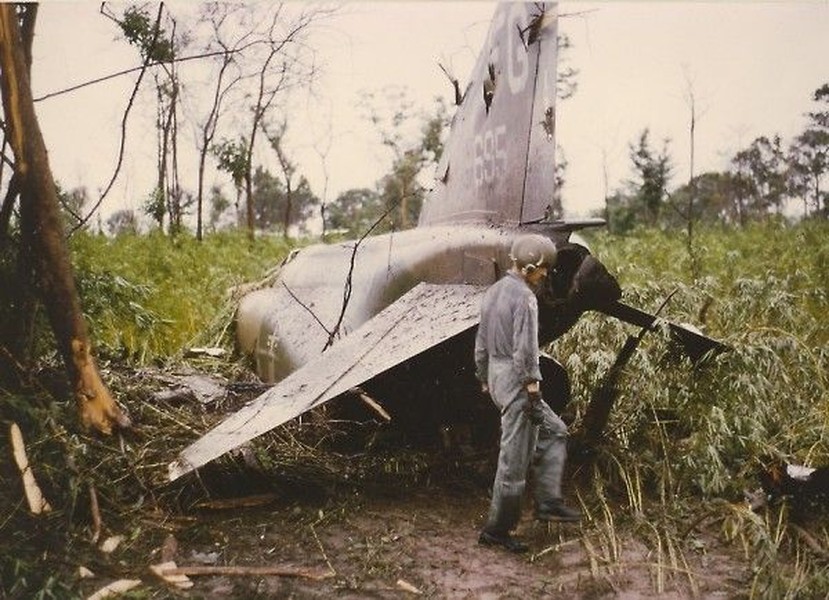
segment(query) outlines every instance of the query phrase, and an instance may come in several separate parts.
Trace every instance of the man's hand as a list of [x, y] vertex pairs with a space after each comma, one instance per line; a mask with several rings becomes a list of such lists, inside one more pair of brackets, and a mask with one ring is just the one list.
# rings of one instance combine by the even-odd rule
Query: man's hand
[[489, 389], [487, 384], [482, 382], [481, 385], [481, 391], [484, 395], [489, 396]]
[[533, 425], [540, 425], [543, 421], [543, 416], [540, 405], [542, 399], [539, 382], [534, 380], [526, 385], [526, 389], [528, 396], [528, 401], [525, 407], [525, 412], [528, 418]]
[[541, 400], [541, 396], [540, 385], [538, 381], [532, 381], [526, 385], [526, 390], [528, 394], [531, 403], [537, 402]]

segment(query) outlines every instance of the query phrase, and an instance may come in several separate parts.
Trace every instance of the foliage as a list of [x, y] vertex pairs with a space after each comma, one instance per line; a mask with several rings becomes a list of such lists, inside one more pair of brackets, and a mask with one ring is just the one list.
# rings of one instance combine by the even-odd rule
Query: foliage
[[134, 210], [130, 209], [121, 209], [111, 214], [107, 219], [106, 224], [108, 234], [114, 236], [125, 234], [137, 234], [139, 231], [139, 225], [138, 218]]
[[143, 59], [153, 62], [168, 62], [174, 60], [174, 46], [172, 40], [167, 35], [164, 29], [156, 27], [153, 20], [146, 11], [132, 5], [125, 10], [122, 18], [118, 23], [125, 37], [130, 44], [138, 47]]
[[656, 152], [651, 146], [648, 129], [644, 130], [636, 142], [629, 145], [629, 154], [635, 178], [623, 189], [618, 189], [607, 197], [605, 212], [610, 230], [616, 233], [624, 233], [639, 225], [693, 229], [693, 223], [712, 223], [719, 220], [742, 226], [751, 221], [794, 215], [797, 203], [802, 204], [801, 217], [829, 217], [829, 193], [825, 181], [829, 165], [829, 111], [824, 110], [829, 104], [829, 83], [814, 91], [813, 100], [819, 104], [819, 109], [807, 113], [807, 127], [792, 139], [787, 149], [780, 135], [760, 136], [731, 157], [729, 170], [721, 172], [708, 172], [695, 176], [672, 191], [668, 189], [672, 162], [666, 141], [661, 152]]
[[415, 226], [427, 189], [421, 181], [422, 174], [439, 162], [443, 149], [443, 132], [448, 124], [447, 109], [442, 99], [436, 97], [434, 107], [429, 113], [416, 111], [406, 88], [390, 87], [384, 89], [381, 97], [373, 92], [365, 92], [360, 102], [366, 118], [377, 130], [382, 142], [392, 153], [392, 163], [390, 171], [377, 182], [377, 190], [389, 215], [387, 222], [375, 231], [380, 232], [392, 229], [405, 229]]
[[209, 224], [212, 230], [219, 229], [222, 216], [231, 205], [231, 201], [223, 194], [221, 186], [217, 185], [213, 185], [210, 190], [209, 203], [210, 207]]
[[64, 228], [68, 230], [76, 227], [80, 225], [84, 209], [89, 199], [89, 194], [86, 187], [79, 187], [68, 190], [63, 190], [59, 183], [55, 182], [59, 201], [61, 208], [61, 215], [64, 222]]
[[[747, 543], [755, 575], [751, 584], [753, 597], [798, 597], [792, 590], [818, 589], [827, 580], [818, 560], [798, 558], [797, 526], [820, 534], [825, 511], [812, 512], [808, 504], [789, 516], [785, 505], [772, 506], [764, 516], [745, 508], [744, 494], [756, 490], [760, 471], [777, 461], [810, 466], [829, 465], [829, 438], [826, 431], [826, 400], [829, 396], [829, 324], [825, 319], [829, 306], [829, 275], [824, 265], [829, 253], [829, 226], [822, 220], [787, 226], [777, 221], [739, 229], [708, 227], [697, 232], [704, 259], [703, 275], [693, 281], [682, 235], [650, 229], [637, 229], [633, 235], [620, 237], [602, 232], [591, 237], [592, 251], [619, 277], [627, 302], [653, 311], [673, 290], [677, 291], [661, 314], [676, 322], [692, 323], [730, 347], [696, 367], [678, 352], [665, 328], [647, 334], [628, 367], [609, 424], [609, 437], [597, 453], [598, 477], [632, 513], [653, 520], [657, 514], [675, 514], [686, 501], [721, 515], [726, 540]], [[576, 423], [628, 335], [635, 333], [629, 325], [588, 314], [567, 334], [552, 345], [552, 354], [561, 360], [571, 376], [575, 401], [570, 408]]]
[[358, 238], [368, 231], [375, 222], [381, 217], [385, 210], [381, 197], [377, 192], [368, 188], [360, 188], [347, 190], [339, 195], [335, 200], [326, 207], [325, 217], [326, 221], [325, 231], [344, 235], [348, 238]]
[[804, 214], [808, 214], [810, 202], [813, 214], [821, 214], [825, 217], [829, 217], [829, 190], [825, 190], [824, 179], [829, 167], [829, 82], [816, 90], [813, 96], [814, 101], [823, 103], [823, 109], [808, 113], [809, 122], [805, 130], [796, 137], [790, 148], [789, 162], [791, 179], [790, 191], [803, 199]]
[[239, 141], [229, 140], [223, 140], [212, 147], [211, 150], [218, 161], [218, 169], [230, 174], [237, 192], [243, 187], [245, 173], [249, 167], [247, 152], [247, 142], [243, 137]]
[[275, 231], [281, 228], [283, 235], [287, 235], [286, 220], [288, 226], [304, 224], [312, 215], [315, 207], [319, 205], [319, 200], [310, 189], [310, 185], [305, 177], [300, 177], [297, 181], [293, 181], [289, 196], [288, 191], [282, 180], [274, 176], [266, 169], [260, 166], [255, 169], [253, 177], [253, 193], [255, 224], [256, 228], [263, 231]]
[[[743, 500], [744, 492], [756, 489], [758, 469], [774, 458], [812, 466], [829, 464], [825, 403], [829, 395], [829, 271], [829, 224], [819, 218], [792, 226], [780, 221], [747, 224], [744, 228], [702, 227], [695, 234], [703, 256], [701, 275], [693, 279], [682, 235], [638, 227], [626, 236], [594, 231], [588, 240], [594, 253], [619, 279], [629, 303], [653, 310], [676, 288], [662, 315], [674, 321], [693, 323], [731, 348], [695, 367], [675, 351], [667, 332], [660, 328], [646, 335], [622, 379], [605, 443], [595, 451], [595, 469], [572, 484], [585, 509], [584, 537], [608, 564], [624, 568], [623, 541], [635, 535], [652, 553], [653, 567], [682, 570], [683, 553], [704, 552], [708, 543], [728, 544], [747, 567], [733, 578], [751, 598], [820, 597], [828, 582], [824, 558], [810, 549], [797, 532], [808, 527], [818, 546], [829, 547], [825, 508], [779, 503], [752, 512]], [[115, 384], [144, 434], [119, 441], [74, 434], [71, 410], [21, 397], [0, 395], [4, 415], [19, 421], [24, 431], [40, 431], [42, 442], [31, 444], [30, 458], [59, 511], [38, 522], [10, 502], [0, 519], [14, 526], [0, 538], [0, 590], [15, 597], [40, 589], [45, 598], [80, 596], [70, 565], [101, 560], [89, 539], [88, 484], [98, 486], [107, 527], [126, 533], [128, 546], [145, 560], [169, 531], [153, 522], [170, 501], [177, 506], [193, 491], [155, 481], [171, 446], [184, 445], [219, 416], [201, 407], [186, 413], [184, 407], [147, 402], [135, 375]], [[226, 287], [259, 277], [290, 249], [280, 238], [249, 241], [241, 231], [208, 235], [201, 244], [190, 236], [120, 235], [112, 239], [80, 232], [71, 238], [76, 273], [94, 338], [106, 357], [124, 354], [140, 365], [175, 357], [196, 337], [230, 345], [225, 328], [211, 327], [218, 319], [229, 322]], [[590, 313], [549, 349], [566, 367], [572, 382], [574, 431], [591, 395], [633, 328]], [[327, 452], [318, 439], [308, 444], [308, 431], [324, 436], [313, 416], [267, 435], [260, 456], [269, 469], [325, 480], [327, 486], [373, 462], [379, 471], [392, 460], [368, 451], [360, 462]], [[14, 475], [0, 462], [0, 482], [13, 489]], [[290, 490], [298, 484], [288, 479], [281, 489]], [[49, 559], [65, 566], [45, 569]], [[52, 550], [43, 554], [44, 540]]]
[[662, 150], [658, 152], [653, 149], [649, 130], [644, 128], [636, 144], [629, 144], [629, 154], [636, 178], [628, 183], [629, 192], [627, 194], [617, 193], [608, 200], [608, 216], [611, 229], [617, 232], [623, 232], [635, 222], [651, 225], [657, 224], [662, 214], [672, 169], [672, 163], [668, 150], [668, 140], [664, 142]]
[[144, 201], [142, 207], [143, 212], [153, 220], [160, 230], [163, 227], [164, 217], [166, 213], [164, 190], [160, 187], [156, 186], [147, 197]]
[[114, 238], [84, 234], [73, 236], [72, 246], [77, 283], [92, 337], [97, 344], [118, 355], [125, 355], [141, 363], [176, 354], [208, 327], [228, 300], [227, 291], [231, 287], [256, 278], [284, 256], [290, 248], [282, 241], [265, 236], [250, 243], [238, 231], [210, 234], [200, 243], [190, 234], [182, 234], [169, 239], [157, 231], [145, 236], [125, 234]]

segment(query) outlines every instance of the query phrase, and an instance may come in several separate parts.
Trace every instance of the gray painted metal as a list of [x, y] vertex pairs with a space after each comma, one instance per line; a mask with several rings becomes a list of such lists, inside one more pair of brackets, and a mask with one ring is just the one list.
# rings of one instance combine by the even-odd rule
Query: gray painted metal
[[[560, 249], [556, 274], [547, 278], [553, 292], [539, 305], [544, 344], [570, 328], [585, 310], [597, 310], [637, 324], [647, 313], [621, 309], [615, 282], [598, 290], [599, 299], [588, 305], [570, 298], [579, 278], [581, 259], [589, 252], [572, 232], [605, 224], [603, 220], [553, 221], [547, 217], [555, 192], [554, 155], [556, 56], [556, 5], [518, 2], [498, 4], [488, 36], [452, 124], [432, 194], [426, 200], [416, 229], [336, 244], [311, 246], [302, 250], [284, 265], [275, 285], [243, 297], [237, 312], [237, 339], [242, 352], [255, 355], [258, 375], [275, 386], [182, 451], [168, 469], [172, 480], [291, 419], [475, 326], [481, 292], [509, 268], [508, 251], [515, 236], [530, 231], [549, 236]], [[336, 342], [324, 352], [339, 321]], [[343, 301], [347, 281], [352, 292], [347, 303]], [[562, 258], [572, 256], [570, 268]]]
[[554, 3], [500, 3], [494, 14], [486, 40], [472, 73], [461, 104], [453, 118], [450, 134], [436, 172], [435, 186], [423, 206], [419, 221], [420, 226], [451, 223], [472, 222], [514, 226], [543, 219], [555, 193], [555, 110], [557, 55], [557, 9]]
[[185, 449], [168, 467], [168, 478], [174, 480], [250, 440], [345, 392], [371, 378], [459, 334], [476, 325], [480, 303], [485, 287], [465, 285], [437, 285], [421, 283], [360, 328], [335, 343], [331, 348], [290, 375]]

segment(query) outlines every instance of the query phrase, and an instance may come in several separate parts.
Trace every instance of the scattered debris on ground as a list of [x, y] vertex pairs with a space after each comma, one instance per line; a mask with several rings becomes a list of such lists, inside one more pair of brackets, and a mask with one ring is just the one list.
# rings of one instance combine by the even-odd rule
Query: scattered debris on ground
[[[565, 596], [571, 598], [729, 598], [741, 596], [753, 577], [752, 563], [738, 526], [759, 518], [755, 510], [774, 510], [773, 501], [753, 510], [749, 502], [708, 504], [679, 519], [656, 507], [626, 504], [623, 491], [604, 490], [600, 496], [585, 474], [570, 476], [568, 490], [586, 515], [581, 524], [540, 524], [531, 520], [529, 509], [517, 533], [530, 544], [531, 552], [521, 557], [477, 544], [478, 530], [484, 520], [497, 449], [450, 445], [427, 448], [382, 441], [392, 425], [373, 406], [364, 407], [365, 422], [337, 423], [330, 412], [311, 413], [274, 431], [239, 452], [171, 484], [165, 480], [166, 465], [177, 450], [262, 391], [260, 383], [239, 373], [209, 375], [192, 369], [109, 369], [135, 425], [131, 431], [112, 437], [87, 436], [72, 430], [71, 420], [46, 418], [48, 437], [26, 440], [8, 429], [17, 469], [3, 468], [1, 497], [9, 509], [2, 512], [2, 588], [10, 598], [30, 597], [33, 590], [50, 589], [54, 597], [102, 598], [129, 590], [132, 597], [237, 599], [256, 597], [331, 598], [480, 598]], [[37, 515], [27, 501], [20, 473], [36, 476], [53, 510]], [[808, 525], [793, 523], [788, 528], [813, 557], [825, 561], [826, 551]], [[362, 449], [343, 441], [344, 432], [361, 431]], [[366, 405], [358, 390], [354, 403]]]

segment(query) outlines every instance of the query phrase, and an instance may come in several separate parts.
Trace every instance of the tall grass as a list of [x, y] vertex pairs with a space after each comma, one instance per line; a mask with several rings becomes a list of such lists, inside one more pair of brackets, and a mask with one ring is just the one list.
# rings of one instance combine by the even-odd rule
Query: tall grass
[[[620, 280], [626, 301], [653, 311], [673, 290], [677, 290], [661, 315], [674, 321], [695, 324], [731, 348], [695, 367], [675, 350], [666, 329], [647, 335], [628, 367], [610, 421], [607, 442], [597, 462], [601, 477], [630, 515], [682, 515], [712, 508], [723, 524], [723, 537], [743, 543], [754, 573], [750, 597], [812, 597], [829, 582], [825, 552], [809, 550], [791, 533], [811, 529], [819, 548], [829, 548], [823, 505], [804, 503], [790, 516], [785, 504], [773, 505], [765, 514], [754, 514], [742, 500], [745, 492], [758, 488], [758, 472], [773, 459], [812, 466], [829, 465], [829, 267], [829, 223], [807, 222], [792, 227], [777, 223], [758, 224], [741, 230], [711, 228], [697, 233], [703, 271], [693, 278], [682, 234], [644, 229], [624, 238], [598, 233], [589, 238], [592, 250]], [[634, 327], [589, 314], [568, 334], [554, 343], [551, 352], [565, 364], [573, 381], [576, 415], [583, 411], [592, 392], [606, 372], [627, 335], [637, 332]]]
[[[808, 465], [829, 464], [829, 268], [829, 223], [808, 222], [793, 226], [767, 222], [739, 230], [712, 228], [697, 231], [695, 241], [700, 259], [694, 277], [682, 233], [642, 229], [622, 238], [595, 231], [588, 239], [594, 254], [619, 278], [627, 302], [652, 311], [676, 289], [661, 315], [674, 321], [692, 323], [731, 348], [695, 367], [677, 351], [663, 327], [645, 336], [624, 375], [596, 467], [578, 491], [589, 525], [583, 541], [594, 571], [625, 564], [625, 541], [632, 535], [648, 548], [655, 591], [664, 591], [667, 573], [687, 573], [690, 590], [696, 585], [686, 561], [702, 544], [692, 529], [707, 524], [749, 564], [746, 596], [761, 598], [824, 597], [829, 581], [825, 552], [829, 546], [824, 510], [778, 503], [761, 512], [752, 511], [743, 500], [744, 491], [757, 489], [761, 464], [776, 458]], [[226, 294], [234, 285], [259, 279], [291, 250], [280, 238], [261, 238], [252, 243], [240, 232], [211, 235], [200, 243], [185, 234], [172, 239], [161, 235], [106, 237], [83, 234], [72, 237], [73, 262], [85, 312], [99, 353], [122, 356], [138, 364], [175, 357], [191, 343], [232, 345], [232, 316], [236, 300]], [[590, 313], [550, 348], [566, 367], [573, 383], [575, 428], [591, 396], [634, 327]], [[151, 496], [155, 493], [145, 456], [159, 454], [169, 439], [183, 419], [169, 414], [156, 425], [173, 429], [152, 438], [150, 450], [111, 449], [112, 463], [132, 462], [122, 475], [131, 485], [117, 485], [116, 499], [136, 489]], [[105, 485], [97, 460], [111, 442], [71, 434], [70, 442], [50, 440], [31, 446], [34, 464], [47, 464], [66, 447], [76, 447], [76, 463], [86, 479]], [[36, 578], [39, 553], [33, 550], [18, 561], [4, 561], [0, 580], [12, 570], [20, 587], [22, 574]], [[21, 530], [1, 544], [11, 557], [27, 544], [35, 548], [33, 535]], [[30, 400], [0, 394], [2, 406], [18, 416], [25, 413]], [[75, 478], [58, 464], [43, 477], [70, 488]], [[146, 429], [161, 409], [136, 400]], [[0, 514], [3, 524], [23, 520], [22, 508]], [[56, 526], [57, 544], [69, 544], [69, 533]], [[67, 524], [77, 500], [66, 501]], [[144, 397], [125, 389], [122, 399]], [[83, 488], [66, 493], [82, 499]], [[811, 540], [806, 544], [800, 532], [808, 530]], [[56, 422], [64, 412], [52, 410]]]
[[[116, 238], [84, 234], [72, 238], [73, 261], [83, 306], [93, 338], [98, 346], [141, 362], [174, 355], [195, 340], [205, 341], [203, 335], [217, 319], [228, 318], [228, 311], [232, 311], [228, 290], [234, 286], [260, 278], [271, 267], [280, 262], [292, 247], [280, 237], [259, 237], [252, 243], [242, 231], [208, 235], [201, 243], [186, 233], [173, 238], [157, 233], [143, 236], [123, 235]], [[227, 342], [227, 338], [207, 341]]]

